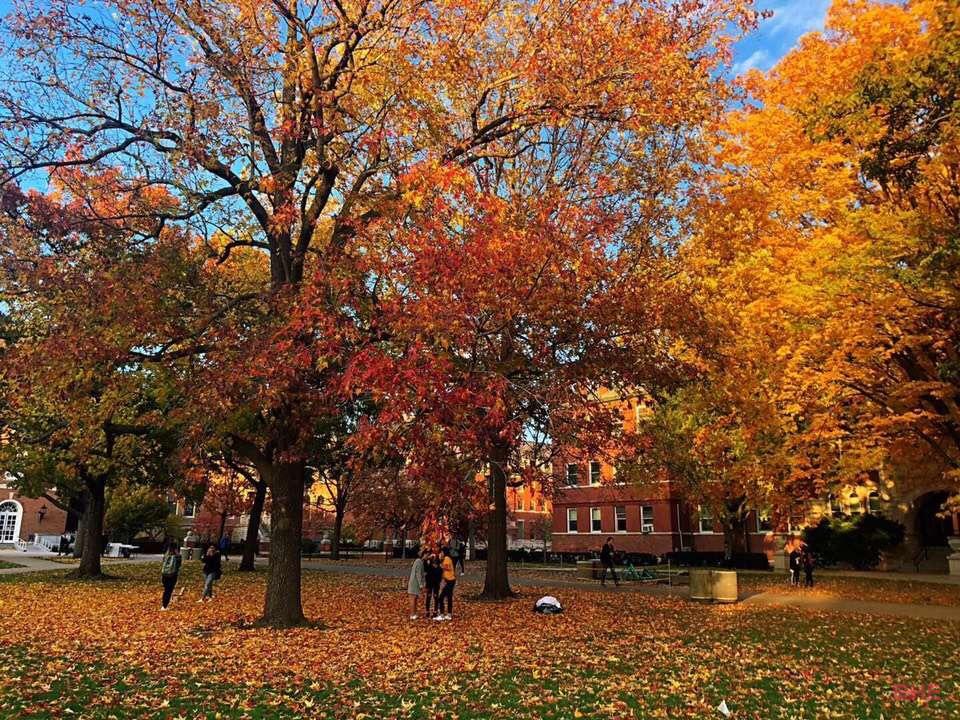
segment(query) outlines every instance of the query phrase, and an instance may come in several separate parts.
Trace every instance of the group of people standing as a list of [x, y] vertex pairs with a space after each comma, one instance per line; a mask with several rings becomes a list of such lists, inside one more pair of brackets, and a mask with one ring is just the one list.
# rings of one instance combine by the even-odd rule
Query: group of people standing
[[792, 586], [801, 586], [800, 577], [801, 569], [804, 573], [804, 587], [814, 587], [814, 582], [813, 573], [815, 565], [815, 561], [814, 556], [805, 543], [795, 548], [789, 553], [789, 566]]
[[453, 600], [459, 567], [460, 575], [464, 573], [462, 544], [455, 539], [450, 546], [444, 547], [439, 553], [429, 550], [423, 550], [413, 562], [408, 583], [407, 593], [411, 598], [411, 620], [419, 619], [418, 608], [422, 595], [424, 608], [424, 617], [439, 621], [449, 621], [453, 619]]
[[[161, 579], [163, 590], [161, 602], [161, 611], [168, 610], [178, 581], [183, 559], [179, 543], [171, 543], [163, 557], [161, 565]], [[214, 583], [222, 578], [223, 556], [217, 544], [211, 544], [201, 553], [202, 569], [204, 580], [202, 592], [198, 602], [213, 601]], [[183, 587], [177, 597], [182, 596], [184, 591]]]

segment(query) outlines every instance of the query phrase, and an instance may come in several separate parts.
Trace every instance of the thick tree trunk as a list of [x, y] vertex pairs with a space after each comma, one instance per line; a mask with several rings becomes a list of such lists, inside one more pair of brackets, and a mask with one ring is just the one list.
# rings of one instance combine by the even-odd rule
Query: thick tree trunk
[[340, 556], [340, 547], [345, 510], [346, 509], [338, 505], [335, 509], [335, 520], [333, 529], [333, 533], [331, 541], [331, 560], [338, 560]]
[[86, 512], [89, 504], [87, 491], [85, 490], [78, 495], [77, 502], [77, 508], [79, 513], [79, 517], [73, 549], [73, 557], [77, 559], [81, 558], [83, 553], [83, 547], [86, 536]]
[[220, 512], [220, 518], [219, 529], [216, 541], [219, 544], [220, 539], [223, 537], [225, 530], [227, 515], [227, 511]]
[[81, 579], [97, 579], [103, 577], [101, 561], [103, 546], [103, 539], [105, 504], [105, 478], [91, 478], [86, 483], [86, 501], [81, 526], [82, 540], [78, 538], [78, 544], [82, 543], [82, 548], [79, 566], [70, 576]]
[[259, 546], [259, 533], [265, 501], [266, 491], [266, 483], [262, 480], [255, 484], [255, 496], [249, 513], [247, 529], [241, 562], [239, 567], [239, 571], [255, 571], [255, 559]]
[[496, 446], [491, 454], [489, 465], [491, 476], [491, 503], [488, 514], [486, 573], [482, 597], [498, 600], [513, 596], [509, 583], [507, 563], [507, 538], [506, 465], [508, 457], [508, 449], [504, 446]]
[[272, 499], [271, 524], [271, 542], [264, 612], [261, 624], [279, 628], [292, 627], [305, 623], [301, 597], [301, 555], [303, 504], [305, 485], [305, 467], [303, 463], [273, 464], [264, 468]]
[[476, 556], [476, 529], [474, 520], [472, 518], [468, 520], [467, 541], [467, 560], [473, 560]]

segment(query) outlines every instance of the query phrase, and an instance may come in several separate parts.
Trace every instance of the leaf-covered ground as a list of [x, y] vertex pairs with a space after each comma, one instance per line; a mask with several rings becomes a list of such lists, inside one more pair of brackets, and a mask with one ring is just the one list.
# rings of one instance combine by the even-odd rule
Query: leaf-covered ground
[[90, 585], [68, 582], [53, 575], [6, 577], [0, 581], [0, 718], [236, 717], [399, 718], [541, 718], [555, 720], [574, 718], [721, 717], [714, 708], [725, 699], [735, 718], [890, 718], [952, 718], [960, 715], [960, 624], [742, 606], [699, 606], [676, 598], [558, 589], [568, 612], [552, 618], [532, 614], [533, 590], [509, 603], [494, 604], [461, 598], [454, 623], [410, 622], [400, 580], [307, 573], [303, 584], [307, 614], [326, 626], [278, 632], [247, 627], [259, 610], [264, 576], [227, 574], [215, 603], [196, 604], [200, 581], [193, 566], [180, 579], [187, 591], [170, 612], [160, 613], [156, 567], [128, 566], [111, 568], [121, 579]]

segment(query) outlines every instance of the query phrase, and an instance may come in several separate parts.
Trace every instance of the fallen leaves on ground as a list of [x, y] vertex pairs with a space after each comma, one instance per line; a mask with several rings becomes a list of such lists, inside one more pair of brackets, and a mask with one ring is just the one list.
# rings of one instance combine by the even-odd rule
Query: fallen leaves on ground
[[[701, 606], [676, 598], [557, 589], [567, 612], [551, 618], [531, 612], [536, 592], [506, 603], [488, 603], [458, 596], [455, 622], [410, 621], [402, 580], [306, 572], [304, 579], [305, 610], [320, 626], [281, 631], [249, 628], [260, 612], [264, 575], [227, 574], [214, 603], [197, 604], [201, 580], [192, 568], [180, 580], [186, 591], [165, 614], [158, 611], [160, 590], [155, 566], [111, 568], [121, 579], [85, 585], [52, 577], [25, 577], [0, 584], [0, 636], [7, 665], [0, 673], [0, 717], [262, 717], [393, 718], [601, 718], [712, 717], [719, 702], [725, 699], [737, 718], [948, 718], [958, 713], [960, 624], [736, 606]], [[936, 682], [938, 696], [902, 702], [892, 697], [892, 686], [926, 687]]]

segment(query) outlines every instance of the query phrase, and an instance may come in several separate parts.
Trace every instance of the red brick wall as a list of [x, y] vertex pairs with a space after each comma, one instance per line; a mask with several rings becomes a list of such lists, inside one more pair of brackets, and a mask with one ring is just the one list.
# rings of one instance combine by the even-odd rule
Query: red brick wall
[[[0, 491], [0, 501], [11, 499], [18, 501], [23, 507], [20, 530], [20, 539], [27, 540], [34, 534], [57, 535], [64, 533], [66, 525], [67, 513], [42, 498], [31, 498], [19, 496], [14, 490], [3, 487]], [[38, 512], [42, 507], [46, 507], [42, 522], [38, 517]]]

